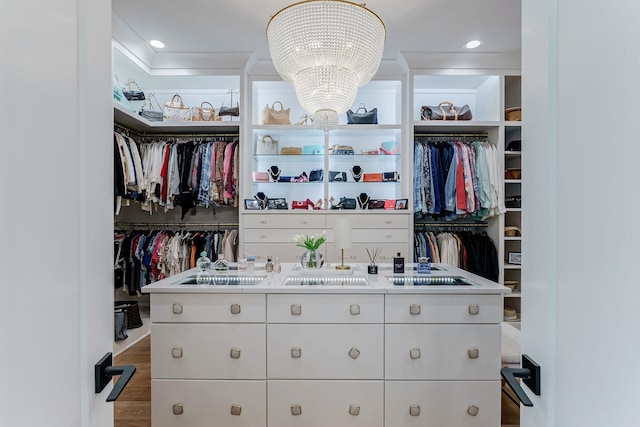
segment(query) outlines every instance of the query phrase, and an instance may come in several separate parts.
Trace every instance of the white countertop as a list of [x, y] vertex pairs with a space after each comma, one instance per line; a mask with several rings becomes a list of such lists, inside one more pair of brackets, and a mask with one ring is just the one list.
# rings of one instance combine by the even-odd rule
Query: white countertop
[[[440, 270], [434, 270], [429, 274], [418, 274], [412, 270], [412, 264], [407, 264], [403, 274], [394, 274], [390, 264], [380, 264], [378, 275], [367, 274], [367, 264], [350, 264], [353, 273], [345, 274], [335, 270], [335, 264], [326, 267], [312, 274], [300, 269], [299, 263], [282, 263], [282, 273], [268, 273], [262, 269], [265, 264], [257, 264], [255, 273], [249, 273], [245, 270], [231, 270], [226, 274], [230, 276], [266, 276], [254, 285], [194, 285], [180, 284], [181, 281], [197, 274], [198, 270], [194, 268], [146, 286], [142, 288], [142, 293], [310, 293], [363, 293], [382, 294], [386, 293], [463, 294], [503, 294], [510, 293], [509, 288], [461, 269], [444, 264], [431, 264]], [[394, 277], [464, 277], [472, 286], [444, 285], [394, 285], [387, 278]], [[318, 280], [328, 277], [332, 283], [324, 284], [284, 285], [288, 278]], [[369, 285], [349, 285], [349, 279], [366, 280]], [[336, 279], [344, 277], [344, 281]]]

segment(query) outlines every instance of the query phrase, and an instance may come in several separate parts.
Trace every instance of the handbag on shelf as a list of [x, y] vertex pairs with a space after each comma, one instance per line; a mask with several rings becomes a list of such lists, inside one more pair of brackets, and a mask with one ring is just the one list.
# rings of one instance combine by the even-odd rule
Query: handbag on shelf
[[355, 113], [350, 109], [346, 112], [348, 124], [378, 124], [377, 115], [377, 108], [373, 108], [372, 110], [367, 110], [364, 104], [361, 103]]
[[301, 209], [304, 210], [308, 210], [310, 206], [311, 207], [313, 207], [309, 204], [309, 200], [308, 199], [304, 201], [292, 201], [292, 209], [297, 210]]
[[[220, 121], [221, 119], [220, 117], [216, 117], [216, 113], [214, 108], [211, 103], [204, 101], [206, 102], [202, 102], [200, 107], [192, 107], [192, 121]], [[204, 106], [208, 104], [208, 107]]]
[[390, 182], [397, 181], [399, 180], [399, 176], [397, 172], [383, 172], [382, 181], [385, 182]]
[[515, 196], [509, 196], [505, 197], [505, 207], [508, 208], [521, 208], [521, 197], [522, 196], [519, 195]]
[[329, 155], [353, 155], [354, 151], [352, 146], [344, 145], [335, 145], [329, 148]]
[[278, 141], [269, 135], [264, 135], [257, 141], [256, 152], [257, 155], [278, 155]]
[[280, 150], [280, 154], [283, 155], [302, 155], [303, 153], [302, 147], [282, 147]]
[[285, 198], [276, 198], [272, 199], [268, 199], [267, 206], [268, 209], [284, 210], [288, 210], [288, 206]]
[[512, 108], [507, 108], [505, 111], [505, 120], [508, 121], [520, 121], [521, 119], [521, 107], [510, 107]]
[[450, 101], [443, 101], [437, 106], [421, 106], [421, 116], [422, 120], [436, 120], [445, 121], [449, 120], [458, 121], [465, 121], [472, 120], [472, 114], [469, 106], [466, 104], [461, 107], [455, 107]]
[[139, 306], [138, 302], [134, 301], [115, 301], [114, 306], [115, 309], [121, 309], [126, 311], [127, 317], [127, 329], [133, 329], [138, 328], [143, 326], [143, 324], [140, 313]]
[[347, 176], [346, 172], [333, 171], [329, 171], [329, 182], [346, 182], [347, 180]]
[[383, 174], [381, 173], [364, 173], [363, 176], [363, 182], [382, 182], [383, 178]]
[[253, 182], [269, 182], [269, 175], [267, 172], [259, 171], [254, 171], [253, 173], [252, 171], [252, 176]]
[[[239, 108], [239, 103], [236, 99], [236, 104], [237, 105], [233, 106], [233, 98], [234, 90], [230, 89], [225, 96], [222, 103], [218, 113], [219, 116], [226, 116], [237, 117], [240, 115]], [[229, 106], [225, 105], [228, 96], [230, 96], [230, 102]]]
[[[145, 100], [145, 95], [143, 91], [134, 79], [129, 79], [127, 82], [127, 89], [122, 91], [125, 97], [128, 101], [141, 101]], [[130, 85], [135, 85], [138, 90], [132, 90]]]
[[385, 200], [382, 200], [377, 199], [373, 200], [369, 200], [368, 207], [368, 209], [384, 209], [385, 207]]
[[[147, 104], [148, 108], [143, 107], [139, 112], [140, 116], [150, 121], [156, 122], [163, 121], [163, 114], [162, 109], [159, 103], [155, 97], [154, 93], [149, 93], [149, 95], [147, 98]], [[155, 101], [159, 109], [156, 111], [154, 108], [152, 101]]]
[[[261, 123], [266, 125], [267, 124], [281, 124], [286, 125], [291, 124], [290, 119], [290, 109], [285, 109], [283, 105], [280, 101], [275, 101], [270, 107], [267, 103], [262, 112]], [[279, 108], [277, 111], [275, 107], [279, 103]]]
[[312, 182], [318, 182], [323, 181], [324, 176], [323, 169], [315, 169], [310, 171], [309, 177], [309, 181]]
[[340, 200], [339, 205], [340, 205], [342, 209], [356, 209], [356, 199], [354, 198], [350, 198], [342, 197]]
[[395, 209], [396, 201], [397, 200], [391, 199], [386, 199], [384, 202], [384, 209], [387, 210], [393, 210]]
[[307, 145], [302, 147], [304, 156], [305, 155], [320, 155], [324, 154], [324, 145], [320, 144], [316, 145]]
[[191, 108], [185, 105], [180, 95], [178, 94], [174, 94], [171, 99], [171, 100], [165, 103], [163, 109], [163, 119], [169, 121], [191, 121]]

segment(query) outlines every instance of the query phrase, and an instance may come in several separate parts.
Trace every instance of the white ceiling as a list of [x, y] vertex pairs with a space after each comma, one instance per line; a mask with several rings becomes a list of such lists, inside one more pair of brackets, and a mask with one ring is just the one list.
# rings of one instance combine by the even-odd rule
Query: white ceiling
[[[152, 71], [172, 69], [224, 69], [243, 68], [251, 58], [260, 61], [269, 59], [265, 30], [269, 18], [282, 8], [294, 2], [293, 0], [112, 0], [113, 18], [113, 39], [125, 50]], [[470, 58], [484, 57], [485, 66], [508, 57], [511, 63], [520, 61], [521, 19], [521, 1], [516, 0], [368, 0], [366, 6], [380, 16], [387, 28], [384, 57], [388, 61], [396, 61], [400, 56], [420, 62], [419, 58], [434, 58], [453, 54], [460, 59], [464, 53]], [[166, 43], [166, 48], [158, 51], [145, 43], [151, 39], [159, 39]], [[480, 39], [484, 43], [477, 49], [469, 51], [463, 46], [470, 39]]]

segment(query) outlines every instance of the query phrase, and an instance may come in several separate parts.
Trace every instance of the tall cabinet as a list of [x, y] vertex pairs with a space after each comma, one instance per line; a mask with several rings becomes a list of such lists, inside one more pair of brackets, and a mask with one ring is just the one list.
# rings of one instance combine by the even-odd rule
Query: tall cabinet
[[[284, 82], [257, 78], [249, 82], [251, 104], [247, 121], [241, 192], [246, 202], [241, 208], [242, 237], [241, 252], [263, 260], [270, 256], [279, 257], [281, 261], [296, 261], [303, 251], [292, 242], [293, 235], [327, 232], [327, 242], [323, 250], [329, 261], [338, 261], [339, 253], [334, 244], [333, 228], [336, 218], [349, 216], [352, 228], [352, 247], [345, 252], [345, 261], [368, 262], [366, 249], [381, 248], [380, 262], [389, 262], [397, 253], [408, 254], [412, 240], [410, 229], [411, 212], [408, 206], [412, 191], [411, 148], [407, 146], [403, 121], [403, 95], [405, 88], [404, 77], [372, 81], [360, 90], [351, 110], [356, 111], [361, 104], [369, 110], [376, 109], [378, 124], [347, 124], [346, 114], [341, 115], [338, 128], [327, 133], [315, 128], [310, 120], [304, 120], [306, 113], [299, 104], [292, 86]], [[288, 110], [291, 124], [263, 124], [263, 109], [271, 107], [281, 109], [279, 102]], [[334, 209], [344, 198], [355, 202], [355, 209]], [[371, 209], [372, 200], [387, 202], [387, 209]], [[255, 209], [264, 197], [270, 199], [269, 209]], [[311, 201], [308, 209], [294, 209], [294, 203]]]

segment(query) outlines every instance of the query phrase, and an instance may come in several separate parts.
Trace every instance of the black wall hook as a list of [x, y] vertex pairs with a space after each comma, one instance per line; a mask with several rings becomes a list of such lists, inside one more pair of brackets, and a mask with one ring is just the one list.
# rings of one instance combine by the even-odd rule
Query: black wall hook
[[107, 353], [95, 366], [95, 393], [98, 394], [107, 386], [113, 376], [120, 375], [120, 377], [114, 386], [113, 390], [106, 399], [107, 402], [111, 402], [117, 399], [136, 371], [136, 367], [132, 365], [112, 366], [112, 353]]

